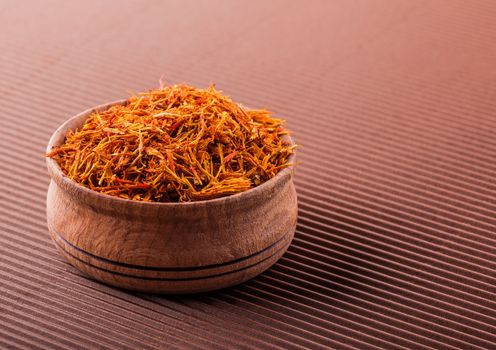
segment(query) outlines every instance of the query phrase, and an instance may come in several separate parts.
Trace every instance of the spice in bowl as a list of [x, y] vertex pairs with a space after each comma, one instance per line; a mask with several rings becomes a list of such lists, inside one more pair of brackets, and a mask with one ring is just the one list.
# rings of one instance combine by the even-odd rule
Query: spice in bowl
[[287, 161], [296, 146], [287, 143], [284, 135], [288, 134], [282, 120], [273, 118], [267, 110], [248, 109], [234, 102], [212, 85], [205, 89], [195, 88], [182, 84], [147, 91], [133, 96], [122, 105], [114, 105], [106, 110], [92, 113], [80, 129], [69, 131], [62, 145], [54, 148], [46, 155], [56, 160], [63, 173], [72, 180], [95, 191], [110, 195], [133, 200], [159, 202], [184, 202], [213, 199], [242, 192], [268, 181], [282, 169], [291, 165]]

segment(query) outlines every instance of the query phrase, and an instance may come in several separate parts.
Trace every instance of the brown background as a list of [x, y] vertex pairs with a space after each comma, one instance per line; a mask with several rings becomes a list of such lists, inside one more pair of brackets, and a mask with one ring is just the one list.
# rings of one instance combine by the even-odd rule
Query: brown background
[[[496, 142], [494, 135], [496, 124], [496, 1], [345, 0], [341, 1], [205, 1], [199, 2], [125, 1], [88, 1], [0, 2], [0, 348], [162, 348], [166, 345], [193, 348], [318, 348], [495, 349], [496, 235]], [[203, 87], [212, 80], [227, 94], [251, 107], [267, 107], [286, 120], [301, 147], [296, 181], [300, 204], [299, 221], [295, 241], [283, 259], [267, 273], [236, 288], [191, 297], [165, 297], [137, 294], [113, 289], [84, 278], [57, 254], [47, 232], [45, 220], [45, 195], [48, 183], [43, 156], [44, 147], [54, 129], [66, 119], [88, 107], [127, 96], [129, 92], [156, 86], [162, 73], [168, 83], [183, 82]]]

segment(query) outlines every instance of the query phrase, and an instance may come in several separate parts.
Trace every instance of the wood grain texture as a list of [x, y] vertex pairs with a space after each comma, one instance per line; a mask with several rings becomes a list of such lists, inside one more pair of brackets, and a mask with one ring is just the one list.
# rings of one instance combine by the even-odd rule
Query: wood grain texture
[[[157, 293], [190, 293], [217, 289], [241, 283], [261, 273], [277, 261], [287, 249], [294, 235], [297, 215], [297, 200], [292, 178], [294, 169], [286, 168], [274, 178], [255, 188], [239, 194], [211, 200], [185, 203], [156, 203], [127, 200], [98, 193], [80, 185], [67, 178], [53, 159], [47, 158], [47, 164], [51, 179], [47, 197], [47, 218], [50, 235], [58, 248], [69, 262], [95, 279], [119, 287]], [[64, 123], [53, 135], [48, 146], [49, 150], [63, 142], [66, 132], [81, 126], [91, 112], [107, 108], [118, 101], [85, 111]]]

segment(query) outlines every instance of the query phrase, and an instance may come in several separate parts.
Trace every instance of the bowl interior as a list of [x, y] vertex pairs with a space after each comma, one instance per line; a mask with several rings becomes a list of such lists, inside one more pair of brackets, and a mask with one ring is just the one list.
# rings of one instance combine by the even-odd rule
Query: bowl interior
[[[206, 204], [223, 203], [227, 200], [238, 200], [247, 199], [273, 187], [284, 178], [291, 177], [294, 171], [294, 166], [296, 157], [294, 153], [288, 158], [288, 162], [292, 165], [281, 170], [271, 179], [255, 187], [243, 192], [223, 197], [211, 199], [188, 202], [154, 202], [136, 201], [113, 196], [94, 191], [72, 180], [65, 175], [56, 161], [52, 158], [46, 157], [47, 167], [51, 178], [60, 186], [84, 201], [86, 199], [92, 203], [96, 200], [107, 204], [106, 207], [119, 206], [121, 205], [143, 207], [142, 206], [199, 206]], [[50, 152], [55, 146], [59, 146], [64, 142], [67, 131], [76, 129], [81, 127], [89, 115], [97, 111], [103, 111], [114, 105], [125, 104], [127, 100], [120, 100], [94, 107], [82, 112], [63, 123], [52, 135], [47, 146], [46, 153]], [[294, 145], [293, 139], [288, 135], [284, 135], [283, 140], [290, 145]]]

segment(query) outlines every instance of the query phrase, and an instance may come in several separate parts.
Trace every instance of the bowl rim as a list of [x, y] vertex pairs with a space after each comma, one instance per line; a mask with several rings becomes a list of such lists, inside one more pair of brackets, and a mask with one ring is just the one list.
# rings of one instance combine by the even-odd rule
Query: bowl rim
[[[252, 198], [267, 190], [274, 188], [284, 180], [292, 178], [296, 159], [296, 155], [294, 151], [289, 157], [287, 161], [290, 165], [277, 173], [274, 177], [263, 183], [248, 190], [227, 196], [204, 200], [184, 202], [164, 202], [140, 201], [122, 198], [98, 192], [80, 184], [66, 176], [55, 159], [46, 156], [46, 163], [50, 178], [66, 191], [72, 192], [79, 198], [87, 199], [94, 203], [93, 199], [103, 204], [104, 203], [110, 206], [116, 205], [119, 206], [123, 205], [129, 208], [152, 208], [165, 207], [176, 208], [180, 207], [184, 208], [201, 207], [211, 204], [220, 204], [224, 205], [229, 201], [241, 202]], [[89, 108], [77, 114], [63, 122], [53, 133], [50, 138], [45, 153], [49, 153], [53, 147], [58, 146], [56, 140], [63, 134], [62, 143], [65, 139], [65, 135], [71, 127], [71, 125], [80, 119], [84, 120], [92, 113], [96, 111], [102, 111], [107, 109], [114, 105], [127, 103], [128, 99], [121, 99]], [[285, 135], [282, 137], [291, 145], [296, 145], [291, 136]]]

